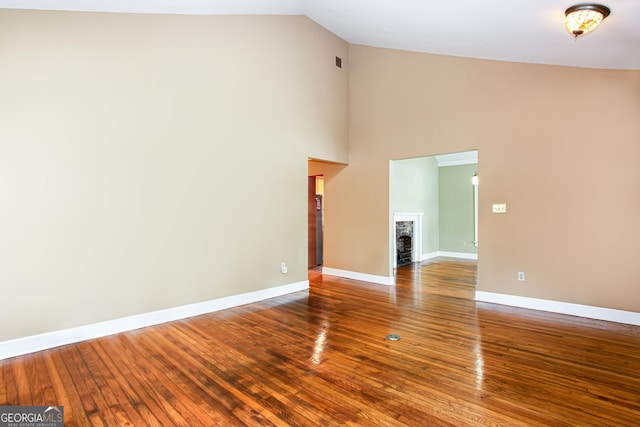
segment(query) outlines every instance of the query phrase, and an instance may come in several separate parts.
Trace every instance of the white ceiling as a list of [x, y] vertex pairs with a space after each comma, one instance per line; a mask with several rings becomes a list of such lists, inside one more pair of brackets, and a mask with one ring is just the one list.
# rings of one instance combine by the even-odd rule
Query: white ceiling
[[270, 14], [305, 15], [349, 43], [466, 57], [584, 67], [640, 70], [640, 0], [602, 0], [613, 11], [597, 31], [576, 41], [569, 36], [564, 28], [564, 9], [582, 1], [562, 0], [295, 0], [0, 0], [0, 8], [177, 14]]

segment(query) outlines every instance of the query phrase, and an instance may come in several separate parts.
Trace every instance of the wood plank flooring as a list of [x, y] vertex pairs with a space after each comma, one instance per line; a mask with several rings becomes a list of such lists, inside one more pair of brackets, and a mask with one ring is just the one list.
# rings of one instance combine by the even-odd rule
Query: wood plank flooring
[[[66, 426], [405, 426], [640, 426], [640, 328], [632, 326], [474, 302], [475, 262], [440, 259], [398, 268], [396, 287], [388, 287], [332, 277], [310, 270], [311, 290], [228, 310], [19, 357], [0, 362], [0, 405], [65, 405]], [[402, 336], [395, 343], [384, 338], [391, 332]]]

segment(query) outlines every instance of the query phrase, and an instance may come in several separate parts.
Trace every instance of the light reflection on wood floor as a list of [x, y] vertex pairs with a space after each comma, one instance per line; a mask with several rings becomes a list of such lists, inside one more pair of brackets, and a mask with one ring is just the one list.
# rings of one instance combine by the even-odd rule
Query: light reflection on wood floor
[[[311, 290], [206, 315], [7, 360], [0, 362], [0, 405], [65, 405], [66, 425], [167, 425], [201, 426], [270, 425], [315, 426], [362, 425], [461, 426], [465, 425], [640, 426], [640, 328], [631, 326], [474, 302], [475, 262], [441, 259], [398, 268], [396, 286], [375, 285], [321, 274], [317, 269], [310, 270]], [[401, 335], [395, 343], [384, 338], [391, 332]]]

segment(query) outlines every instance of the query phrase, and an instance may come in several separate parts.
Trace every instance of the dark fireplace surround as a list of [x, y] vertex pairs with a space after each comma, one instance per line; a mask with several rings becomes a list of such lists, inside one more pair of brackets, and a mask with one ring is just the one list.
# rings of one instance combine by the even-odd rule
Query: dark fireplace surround
[[412, 252], [413, 244], [413, 233], [414, 221], [396, 221], [396, 256], [397, 266], [406, 265], [412, 263], [413, 256]]

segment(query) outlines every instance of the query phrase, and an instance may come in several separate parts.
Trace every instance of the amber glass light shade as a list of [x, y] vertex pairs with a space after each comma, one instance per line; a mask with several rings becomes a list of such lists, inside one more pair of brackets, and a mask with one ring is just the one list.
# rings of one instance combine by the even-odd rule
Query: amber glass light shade
[[568, 8], [565, 12], [566, 18], [565, 25], [568, 32], [576, 39], [594, 31], [599, 26], [603, 19], [607, 17], [610, 13], [610, 9], [605, 6], [594, 4], [580, 4]]

